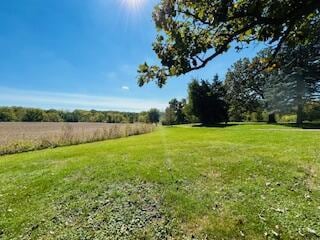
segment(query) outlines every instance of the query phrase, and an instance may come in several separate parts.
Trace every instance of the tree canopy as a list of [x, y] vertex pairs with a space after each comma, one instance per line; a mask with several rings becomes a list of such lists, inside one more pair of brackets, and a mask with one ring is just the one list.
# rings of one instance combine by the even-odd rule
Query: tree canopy
[[263, 108], [271, 114], [276, 112], [289, 113], [293, 111], [297, 112], [297, 123], [301, 124], [303, 120], [303, 110], [305, 104], [314, 100], [319, 100], [320, 96], [320, 46], [319, 41], [320, 35], [310, 40], [309, 44], [302, 44], [292, 47], [286, 45], [281, 48], [275, 59], [275, 67], [264, 68], [264, 59], [269, 58], [272, 52], [268, 49], [261, 51], [253, 60], [245, 59], [241, 59], [234, 64], [228, 71], [226, 75], [225, 85], [227, 90], [227, 98], [229, 106], [229, 113], [234, 120], [243, 120], [243, 116], [250, 112], [257, 112]]
[[225, 99], [226, 93], [223, 83], [219, 79], [217, 75], [213, 79], [212, 83], [204, 80], [200, 81], [194, 80], [189, 84], [189, 102], [191, 109], [195, 116], [199, 119], [201, 123], [206, 124], [211, 124], [223, 122], [228, 122], [228, 107]]
[[320, 44], [318, 39], [320, 35], [315, 40], [307, 45], [301, 45], [294, 47], [285, 46], [280, 51], [277, 60], [279, 68], [273, 71], [265, 82], [265, 96], [268, 103], [269, 107], [279, 111], [283, 109], [295, 109], [297, 113], [297, 123], [302, 125], [303, 117], [303, 110], [305, 103], [315, 100], [319, 100], [320, 96]]
[[185, 110], [187, 104], [186, 99], [183, 99], [180, 101], [175, 98], [169, 101], [169, 106], [165, 109], [164, 120], [162, 123], [166, 125], [172, 125], [179, 124], [183, 124], [188, 122], [187, 117]]
[[149, 123], [158, 123], [160, 120], [160, 111], [157, 109], [153, 108], [149, 110], [147, 116], [148, 116], [147, 119]]
[[285, 44], [291, 47], [308, 43], [311, 35], [318, 31], [320, 23], [320, 0], [314, 0], [196, 0], [161, 0], [160, 4], [155, 7], [153, 18], [158, 30], [158, 34], [153, 44], [153, 49], [161, 62], [161, 66], [151, 66], [146, 63], [140, 65], [138, 72], [138, 82], [140, 86], [154, 79], [161, 88], [166, 82], [168, 77], [181, 75], [204, 67], [213, 59], [229, 50], [233, 46], [239, 51], [249, 43], [258, 41], [267, 43], [272, 49], [272, 56], [276, 56], [281, 48]]
[[241, 59], [234, 63], [231, 68], [227, 71], [224, 84], [227, 92], [226, 97], [227, 101], [229, 105], [229, 114], [234, 121], [242, 121], [245, 114], [249, 112], [256, 112], [261, 106], [261, 101], [264, 96], [263, 87], [265, 83], [266, 79], [261, 75], [266, 73], [261, 71], [262, 67], [258, 57], [251, 61], [247, 58]]

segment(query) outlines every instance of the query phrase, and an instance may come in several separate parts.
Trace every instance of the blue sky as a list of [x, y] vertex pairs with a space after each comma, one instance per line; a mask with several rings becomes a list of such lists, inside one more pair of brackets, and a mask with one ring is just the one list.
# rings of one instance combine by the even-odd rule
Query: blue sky
[[85, 109], [140, 111], [155, 107], [163, 109], [169, 100], [174, 97], [181, 98], [186, 96], [187, 85], [192, 77], [209, 78], [218, 73], [222, 78], [230, 65], [238, 59], [245, 56], [250, 57], [254, 56], [259, 47], [253, 46], [239, 53], [232, 51], [216, 59], [203, 70], [185, 75], [179, 78], [170, 79], [165, 87], [159, 89], [153, 82], [141, 88], [137, 86], [136, 75], [137, 66], [145, 61], [153, 63], [158, 60], [152, 50], [151, 45], [156, 33], [151, 16], [153, 6], [159, 1], [153, 0], [140, 0], [143, 4], [138, 8], [130, 8], [125, 0], [11, 0], [1, 2], [0, 17], [0, 105], [14, 105], [34, 107], [65, 109], [71, 110], [76, 108]]

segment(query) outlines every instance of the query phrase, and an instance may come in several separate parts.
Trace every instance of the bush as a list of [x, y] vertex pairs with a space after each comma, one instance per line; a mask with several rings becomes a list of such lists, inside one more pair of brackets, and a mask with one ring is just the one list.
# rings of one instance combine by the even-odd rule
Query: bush
[[288, 123], [295, 123], [297, 119], [297, 115], [295, 114], [288, 114], [280, 116], [279, 121], [279, 122]]
[[304, 112], [304, 119], [310, 121], [319, 121], [320, 119], [320, 101], [316, 102], [316, 101], [312, 102], [311, 102], [305, 105]]

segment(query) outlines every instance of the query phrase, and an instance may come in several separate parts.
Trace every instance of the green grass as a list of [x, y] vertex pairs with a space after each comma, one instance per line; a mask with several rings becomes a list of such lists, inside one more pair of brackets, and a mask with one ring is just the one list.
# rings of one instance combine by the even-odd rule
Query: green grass
[[154, 133], [109, 141], [52, 149], [0, 157], [0, 239], [165, 239], [170, 237], [174, 239], [274, 239], [317, 239], [320, 235], [320, 130], [303, 130], [282, 126], [256, 124], [254, 125], [239, 125], [222, 128], [212, 128], [183, 126], [177, 127], [161, 127]]

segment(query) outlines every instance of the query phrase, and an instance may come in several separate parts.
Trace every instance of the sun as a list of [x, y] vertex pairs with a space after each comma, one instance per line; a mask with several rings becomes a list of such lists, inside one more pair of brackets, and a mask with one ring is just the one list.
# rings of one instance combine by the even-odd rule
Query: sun
[[127, 10], [136, 12], [138, 11], [145, 5], [146, 1], [147, 0], [121, 0], [122, 4]]

